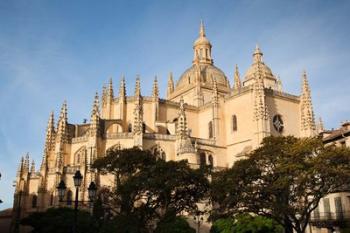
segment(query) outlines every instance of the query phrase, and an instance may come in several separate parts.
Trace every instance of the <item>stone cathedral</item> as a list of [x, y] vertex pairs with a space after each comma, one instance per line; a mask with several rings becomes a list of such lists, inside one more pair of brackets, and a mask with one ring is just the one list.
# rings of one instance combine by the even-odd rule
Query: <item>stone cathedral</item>
[[[112, 80], [103, 88], [101, 98], [96, 94], [92, 106], [90, 121], [82, 124], [75, 124], [68, 121], [67, 102], [63, 103], [57, 124], [55, 122], [53, 113], [49, 116], [44, 152], [40, 167], [37, 171], [33, 162], [30, 163], [28, 154], [21, 160], [17, 174], [14, 207], [14, 211], [20, 206], [22, 217], [33, 211], [41, 211], [52, 206], [58, 206], [57, 186], [60, 180], [65, 180], [67, 187], [67, 196], [72, 194], [69, 190], [74, 190], [73, 177], [76, 170], [80, 170], [84, 178], [80, 191], [80, 199], [87, 200], [87, 185], [94, 180], [99, 187], [113, 187], [114, 183], [113, 177], [99, 175], [89, 167], [97, 157], [102, 156], [111, 148], [126, 148], [135, 146], [152, 151], [164, 160], [187, 160], [194, 167], [207, 164], [219, 169], [231, 166], [246, 153], [258, 147], [263, 138], [270, 135], [293, 135], [297, 137], [308, 137], [316, 134], [316, 129], [310, 91], [306, 73], [301, 74], [301, 95], [294, 95], [283, 92], [281, 81], [264, 62], [262, 50], [257, 46], [252, 55], [252, 64], [243, 77], [241, 76], [236, 65], [232, 81], [228, 78], [224, 72], [214, 65], [212, 54], [212, 46], [206, 35], [203, 24], [200, 24], [199, 36], [193, 44], [193, 59], [191, 65], [176, 81], [171, 73], [168, 78], [167, 93], [166, 99], [160, 99], [157, 79], [154, 80], [151, 96], [142, 95], [140, 79], [136, 79], [135, 90], [132, 96], [127, 96], [124, 77], [120, 81], [118, 92], [114, 90]], [[21, 199], [17, 198], [21, 192]]]

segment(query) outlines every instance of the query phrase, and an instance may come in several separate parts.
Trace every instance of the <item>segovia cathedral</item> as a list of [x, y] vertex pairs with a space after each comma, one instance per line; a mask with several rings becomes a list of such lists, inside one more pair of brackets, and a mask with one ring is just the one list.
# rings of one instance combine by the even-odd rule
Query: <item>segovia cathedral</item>
[[[242, 78], [236, 65], [232, 85], [224, 72], [214, 65], [212, 54], [212, 45], [206, 36], [203, 24], [201, 24], [198, 38], [193, 45], [194, 57], [191, 65], [176, 81], [170, 72], [168, 79], [166, 99], [160, 99], [157, 79], [154, 80], [152, 96], [143, 96], [141, 92], [140, 78], [136, 79], [134, 96], [127, 96], [125, 79], [121, 78], [118, 93], [115, 92], [111, 79], [107, 87], [103, 87], [101, 99], [96, 93], [92, 106], [90, 123], [74, 124], [68, 121], [67, 105], [64, 101], [56, 126], [53, 113], [49, 116], [43, 157], [39, 170], [35, 169], [34, 161], [30, 164], [29, 155], [23, 156], [18, 169], [14, 199], [14, 211], [19, 208], [22, 217], [36, 211], [42, 211], [50, 207], [59, 205], [57, 186], [62, 179], [66, 182], [68, 192], [75, 189], [72, 177], [78, 169], [84, 177], [78, 198], [88, 200], [87, 187], [92, 180], [100, 187], [116, 185], [112, 176], [99, 174], [89, 167], [97, 157], [102, 156], [111, 148], [129, 148], [135, 146], [151, 151], [161, 158], [167, 160], [187, 160], [193, 168], [205, 163], [217, 170], [232, 166], [235, 161], [241, 159], [244, 154], [258, 147], [263, 138], [270, 135], [293, 135], [297, 137], [315, 136], [317, 132], [308, 82], [306, 73], [301, 74], [301, 95], [294, 95], [283, 92], [281, 81], [264, 62], [262, 50], [257, 45], [252, 56], [252, 64]], [[22, 198], [18, 200], [20, 192]]]

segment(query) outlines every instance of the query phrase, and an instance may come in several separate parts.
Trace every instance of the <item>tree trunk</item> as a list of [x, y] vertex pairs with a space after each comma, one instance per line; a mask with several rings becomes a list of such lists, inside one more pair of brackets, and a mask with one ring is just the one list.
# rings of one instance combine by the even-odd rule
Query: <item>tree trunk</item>
[[284, 224], [284, 233], [293, 233], [293, 228], [292, 224], [288, 218], [289, 217], [285, 217]]

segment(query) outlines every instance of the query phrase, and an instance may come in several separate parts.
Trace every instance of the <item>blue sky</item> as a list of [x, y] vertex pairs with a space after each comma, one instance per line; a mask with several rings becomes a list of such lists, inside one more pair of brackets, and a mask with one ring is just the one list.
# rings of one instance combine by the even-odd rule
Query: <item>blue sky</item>
[[39, 168], [42, 155], [45, 131], [50, 111], [55, 111], [56, 120], [62, 102], [66, 99], [68, 103], [68, 117], [70, 123], [81, 123], [84, 118], [89, 118], [94, 94], [112, 76], [117, 90], [121, 75], [125, 75], [127, 82], [127, 92], [132, 94], [136, 75], [141, 75], [142, 95], [150, 95], [153, 77], [157, 74], [161, 90], [161, 96], [165, 95], [168, 72], [172, 71], [176, 79], [190, 65], [193, 57], [192, 44], [197, 37], [200, 18], [205, 21], [207, 36], [213, 44], [213, 55], [215, 64], [223, 70], [232, 81], [234, 66], [237, 63], [243, 75], [252, 62], [251, 55], [257, 42], [264, 53], [264, 59], [276, 75], [280, 75], [285, 91], [299, 95], [302, 71], [306, 69], [308, 73], [316, 116], [322, 116], [327, 128], [337, 128], [341, 121], [350, 119], [349, 65], [350, 47], [350, 1], [337, 0], [271, 1], [265, 0], [225, 1], [221, 0], [213, 1], [131, 1], [70, 1], [54, 0], [50, 1], [0, 0], [0, 171], [2, 175], [0, 182], [0, 198], [5, 202], [0, 205], [0, 209], [7, 208], [12, 205], [13, 190], [12, 185], [20, 157], [28, 151]]

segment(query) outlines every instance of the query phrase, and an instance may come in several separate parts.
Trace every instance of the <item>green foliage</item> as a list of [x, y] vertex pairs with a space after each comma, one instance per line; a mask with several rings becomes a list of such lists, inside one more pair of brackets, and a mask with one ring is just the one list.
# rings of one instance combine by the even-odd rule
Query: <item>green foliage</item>
[[171, 217], [166, 217], [161, 221], [159, 222], [155, 231], [155, 233], [194, 233], [196, 232], [195, 229], [191, 228], [187, 221], [182, 217], [174, 216], [169, 216]]
[[278, 224], [272, 219], [260, 216], [252, 216], [248, 214], [244, 214], [246, 215], [241, 215], [237, 217], [237, 220], [234, 225], [232, 233], [281, 233], [283, 232], [283, 228], [282, 226]]
[[108, 193], [108, 198], [104, 198], [103, 206], [107, 206], [114, 214], [116, 222], [122, 222], [131, 220], [130, 216], [132, 216], [132, 227], [136, 226], [139, 229], [146, 229], [151, 232], [154, 225], [161, 221], [170, 213], [175, 216], [183, 211], [191, 212], [197, 209], [197, 203], [204, 199], [208, 193], [209, 189], [209, 182], [205, 175], [203, 170], [195, 170], [189, 167], [187, 161], [166, 161], [156, 158], [153, 154], [148, 151], [143, 151], [137, 148], [109, 151], [106, 156], [99, 159], [92, 166], [103, 173], [112, 173], [116, 175], [117, 179], [117, 188]]
[[[27, 217], [21, 220], [21, 224], [26, 226], [30, 226], [33, 228], [32, 233], [48, 233], [46, 232], [55, 233], [68, 233], [72, 231], [73, 222], [74, 218], [74, 210], [70, 208], [51, 208], [44, 212], [38, 212], [31, 214]], [[98, 232], [93, 220], [88, 212], [84, 211], [78, 211], [78, 220], [77, 225], [78, 233], [93, 233]]]
[[232, 233], [233, 231], [234, 224], [234, 220], [230, 218], [220, 218], [222, 219], [217, 219], [213, 224], [210, 230], [210, 233]]
[[238, 216], [234, 219], [230, 218], [220, 219], [216, 220], [213, 225], [210, 231], [212, 233], [282, 233], [284, 228], [273, 220], [265, 217], [259, 216], [252, 216], [248, 214], [243, 214]]
[[324, 146], [321, 140], [316, 138], [306, 138], [300, 139], [290, 136], [288, 137], [268, 137], [263, 140], [262, 146], [246, 155], [247, 159], [236, 162], [232, 168], [213, 175], [212, 189], [212, 200], [218, 204], [212, 216], [213, 219], [235, 215], [240, 212], [252, 213], [274, 219], [284, 226], [287, 233], [292, 231], [292, 227], [298, 233], [305, 232], [312, 210], [316, 208], [320, 199], [327, 194], [340, 189], [350, 181], [350, 150], [331, 146]]

